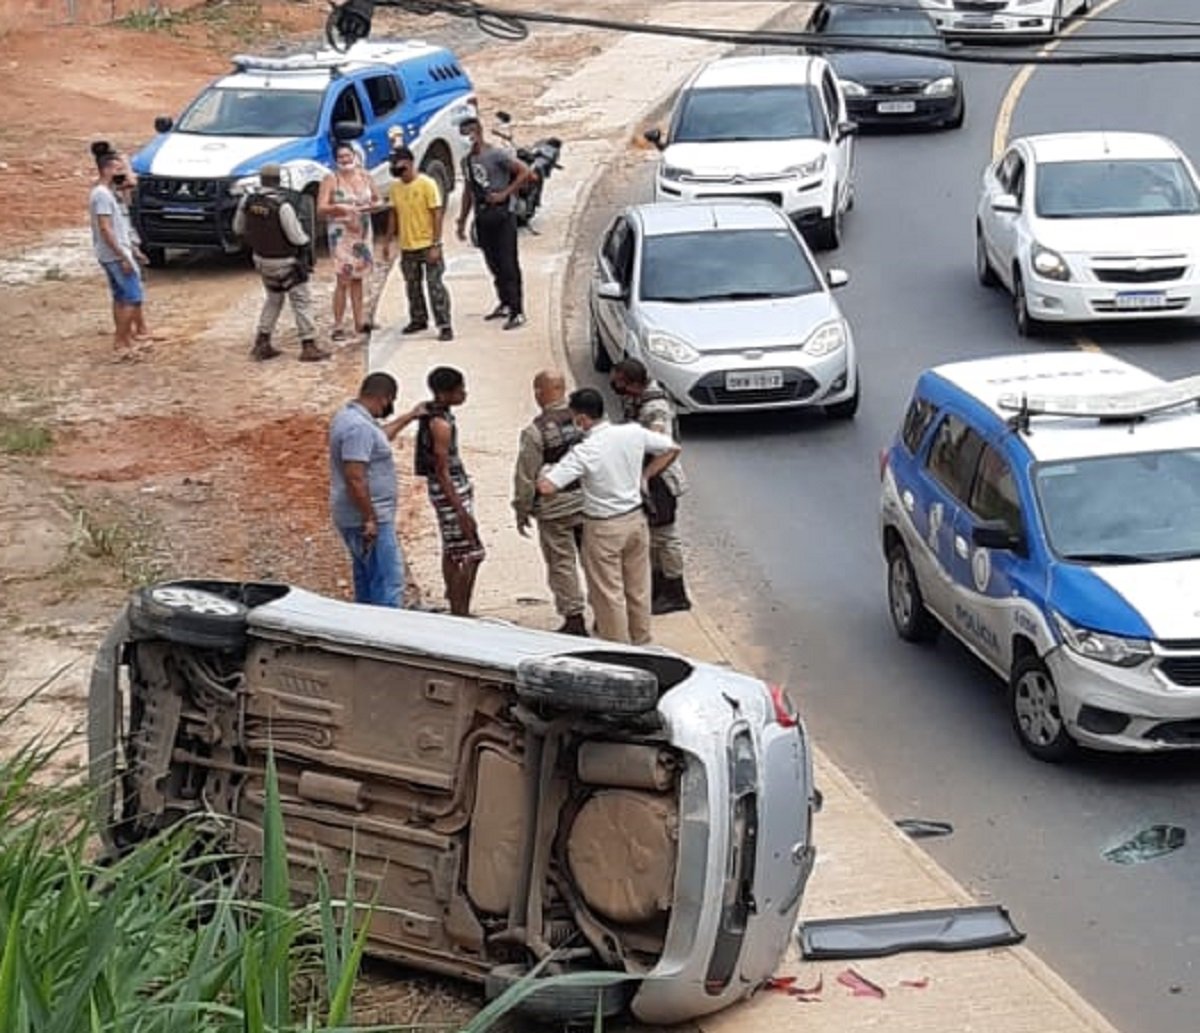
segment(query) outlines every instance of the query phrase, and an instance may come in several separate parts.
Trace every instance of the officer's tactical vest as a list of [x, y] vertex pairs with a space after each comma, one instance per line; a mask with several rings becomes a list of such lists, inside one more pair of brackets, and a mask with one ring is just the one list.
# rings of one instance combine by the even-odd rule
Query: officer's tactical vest
[[255, 192], [246, 201], [244, 212], [244, 236], [253, 253], [262, 258], [285, 258], [296, 257], [302, 250], [287, 239], [280, 221], [280, 211], [285, 198], [270, 192]]

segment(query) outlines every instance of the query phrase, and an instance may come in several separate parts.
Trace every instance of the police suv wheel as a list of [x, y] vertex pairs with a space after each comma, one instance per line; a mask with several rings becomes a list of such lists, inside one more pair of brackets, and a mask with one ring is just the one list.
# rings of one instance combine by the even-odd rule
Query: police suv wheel
[[1076, 749], [1076, 744], [1067, 731], [1058, 702], [1057, 690], [1050, 672], [1038, 657], [1028, 654], [1017, 660], [1012, 671], [1009, 692], [1010, 715], [1014, 729], [1023, 747], [1034, 757], [1045, 762], [1056, 763], [1067, 759]]
[[888, 605], [893, 624], [900, 638], [912, 642], [926, 642], [934, 640], [940, 631], [940, 625], [924, 605], [923, 598], [912, 563], [903, 544], [896, 541], [888, 551]]

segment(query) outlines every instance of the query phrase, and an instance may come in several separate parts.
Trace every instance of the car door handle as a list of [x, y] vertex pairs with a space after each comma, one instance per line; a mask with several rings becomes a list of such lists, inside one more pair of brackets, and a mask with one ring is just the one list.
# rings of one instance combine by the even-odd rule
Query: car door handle
[[956, 554], [960, 557], [966, 559], [969, 554], [968, 542], [961, 535], [955, 535], [954, 540], [954, 546]]

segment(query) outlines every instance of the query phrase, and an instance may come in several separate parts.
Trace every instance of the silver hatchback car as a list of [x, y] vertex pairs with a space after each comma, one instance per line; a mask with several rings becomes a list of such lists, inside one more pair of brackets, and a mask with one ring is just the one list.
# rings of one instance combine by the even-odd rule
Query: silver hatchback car
[[641, 360], [683, 413], [815, 407], [838, 419], [853, 418], [859, 405], [860, 381], [852, 332], [830, 290], [848, 283], [848, 274], [836, 268], [823, 275], [802, 237], [788, 217], [766, 201], [728, 199], [633, 206], [617, 217], [604, 234], [595, 261], [589, 296], [592, 362], [601, 373], [626, 356]]
[[504, 624], [344, 603], [278, 584], [180, 580], [138, 590], [115, 621], [95, 660], [89, 710], [90, 770], [109, 849], [143, 839], [191, 813], [212, 812], [232, 818], [230, 850], [253, 858], [261, 848], [266, 758], [271, 748], [278, 771], [294, 887], [313, 890], [315, 856], [335, 875], [349, 864], [379, 902], [369, 933], [369, 951], [413, 967], [477, 981], [492, 998], [546, 958], [545, 972], [606, 973], [596, 982], [544, 983], [518, 1006], [532, 1020], [591, 1023], [597, 1010], [672, 1025], [721, 1008], [752, 992], [772, 975], [786, 948], [814, 857], [810, 828], [815, 797], [806, 731], [783, 693], [749, 677], [663, 651], [604, 644]]

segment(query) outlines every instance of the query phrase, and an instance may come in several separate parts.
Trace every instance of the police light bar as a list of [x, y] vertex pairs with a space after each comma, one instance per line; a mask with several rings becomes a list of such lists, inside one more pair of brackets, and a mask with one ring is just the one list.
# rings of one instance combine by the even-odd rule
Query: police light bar
[[232, 61], [237, 71], [293, 72], [318, 71], [328, 69], [335, 69], [348, 63], [348, 59], [344, 54], [332, 57], [315, 54], [304, 54], [275, 58], [241, 54], [233, 57]]
[[1114, 393], [1083, 395], [1043, 395], [1008, 393], [1001, 395], [997, 401], [998, 408], [1016, 413], [1022, 419], [1039, 415], [1107, 419], [1135, 419], [1200, 401], [1200, 374], [1150, 387]]

